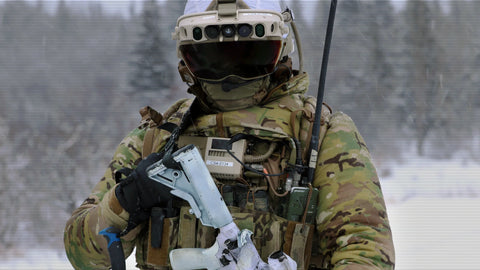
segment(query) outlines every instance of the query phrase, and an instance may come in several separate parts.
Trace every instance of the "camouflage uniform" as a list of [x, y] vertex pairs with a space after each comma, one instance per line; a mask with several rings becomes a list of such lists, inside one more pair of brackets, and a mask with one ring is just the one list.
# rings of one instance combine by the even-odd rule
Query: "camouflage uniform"
[[[324, 269], [394, 269], [394, 251], [388, 219], [379, 180], [364, 141], [351, 119], [341, 112], [325, 115], [322, 128], [324, 137], [320, 147], [318, 162], [313, 185], [320, 189], [314, 235], [305, 235], [304, 242], [311, 238], [309, 245], [304, 246], [312, 264]], [[115, 172], [124, 167], [134, 168], [141, 160], [146, 130], [150, 129], [147, 121], [140, 127], [134, 130], [120, 143], [104, 176], [81, 206], [74, 211], [66, 226], [64, 240], [68, 257], [75, 269], [108, 269], [110, 263], [105, 239], [97, 233], [104, 228], [110, 226], [121, 228], [126, 226], [129, 214], [120, 206], [115, 196]], [[277, 87], [268, 98], [268, 103], [237, 111], [203, 115], [195, 118], [194, 122], [185, 130], [184, 135], [230, 137], [238, 133], [250, 134], [266, 140], [279, 141], [296, 136], [306, 148], [309, 129], [313, 117], [302, 107], [315, 105], [315, 99], [303, 96], [308, 87], [308, 78], [306, 74], [302, 74]], [[294, 253], [295, 241], [286, 239], [290, 235], [297, 233], [295, 224], [273, 213], [258, 211], [251, 207], [229, 207], [240, 229], [246, 228], [254, 231], [254, 242], [263, 260], [271, 252], [280, 249]], [[164, 230], [170, 237], [164, 237], [164, 244], [169, 247], [158, 253], [156, 260], [164, 262], [168, 260], [168, 250], [181, 247], [208, 247], [215, 240], [214, 229], [202, 226], [183, 207], [180, 216], [168, 219]], [[130, 254], [135, 247], [138, 266], [142, 269], [169, 269], [147, 265], [148, 225], [144, 224], [136, 228], [122, 239], [125, 254]], [[179, 124], [182, 114], [191, 105], [191, 100], [180, 100], [163, 114], [163, 120]], [[155, 129], [154, 150], [161, 150], [170, 134], [167, 130]]]

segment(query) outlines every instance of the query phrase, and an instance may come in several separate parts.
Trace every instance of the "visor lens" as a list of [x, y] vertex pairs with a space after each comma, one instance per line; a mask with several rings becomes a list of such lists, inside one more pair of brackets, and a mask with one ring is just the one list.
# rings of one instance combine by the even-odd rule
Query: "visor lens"
[[179, 49], [185, 62], [193, 74], [199, 78], [209, 80], [220, 80], [231, 75], [235, 75], [247, 79], [263, 76], [273, 72], [281, 51], [281, 40], [263, 40], [261, 41], [246, 41], [228, 42], [206, 43], [190, 44], [180, 45]]

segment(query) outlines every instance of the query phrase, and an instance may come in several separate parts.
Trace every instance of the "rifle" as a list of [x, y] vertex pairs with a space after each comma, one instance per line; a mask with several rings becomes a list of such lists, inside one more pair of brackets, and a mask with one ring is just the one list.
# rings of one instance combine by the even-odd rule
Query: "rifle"
[[[248, 230], [240, 230], [235, 223], [198, 150], [192, 143], [172, 153], [172, 155], [153, 164], [147, 168], [149, 178], [170, 188], [172, 194], [187, 201], [191, 207], [191, 212], [206, 226], [210, 226], [220, 230], [213, 246], [207, 249], [197, 248], [184, 248], [172, 250], [169, 255], [172, 269], [217, 269], [235, 264], [234, 269], [269, 269], [268, 264], [262, 261], [250, 238], [253, 233]], [[290, 259], [294, 265], [284, 269], [296, 269], [296, 264]]]
[[[162, 184], [171, 189], [172, 194], [187, 201], [191, 207], [191, 211], [204, 225], [219, 229], [219, 233], [213, 246], [207, 249], [197, 248], [184, 248], [172, 250], [169, 255], [171, 267], [176, 270], [193, 269], [206, 269], [210, 270], [223, 268], [244, 270], [261, 269], [265, 270], [270, 269], [268, 264], [262, 261], [251, 239], [252, 232], [245, 229], [241, 231], [235, 223], [198, 150], [193, 144], [189, 144], [148, 167], [146, 171], [149, 178]], [[119, 234], [119, 230], [112, 227], [108, 227], [100, 232], [108, 241], [108, 248], [113, 270], [125, 270], [125, 260]], [[292, 259], [282, 252], [276, 252], [269, 257], [269, 262], [274, 261], [278, 270], [284, 270], [296, 269], [296, 264]]]

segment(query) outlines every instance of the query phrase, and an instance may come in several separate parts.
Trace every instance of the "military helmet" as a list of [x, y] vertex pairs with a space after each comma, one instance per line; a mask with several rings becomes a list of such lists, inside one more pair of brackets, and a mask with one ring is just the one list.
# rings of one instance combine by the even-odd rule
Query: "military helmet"
[[237, 77], [244, 80], [250, 80], [265, 77], [273, 72], [279, 60], [293, 51], [293, 44], [287, 21], [292, 17], [282, 14], [279, 1], [239, 0], [189, 0], [186, 5], [184, 15], [177, 20], [175, 31], [172, 35], [177, 42], [177, 55], [185, 64], [193, 77], [205, 81], [221, 81], [229, 77]]

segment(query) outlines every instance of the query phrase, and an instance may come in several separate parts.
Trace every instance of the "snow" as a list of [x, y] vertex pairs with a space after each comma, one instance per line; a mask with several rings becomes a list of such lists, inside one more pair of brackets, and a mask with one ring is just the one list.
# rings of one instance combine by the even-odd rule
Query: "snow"
[[418, 158], [413, 158], [402, 164], [394, 166], [389, 177], [382, 177], [382, 185], [393, 235], [396, 252], [396, 270], [425, 269], [480, 269], [475, 259], [479, 256], [480, 252], [477, 248], [480, 238], [478, 231], [480, 225], [480, 164], [467, 159], [460, 158], [453, 160], [433, 160]]
[[[402, 163], [381, 165], [392, 169], [382, 171], [381, 183], [386, 202], [396, 250], [396, 270], [434, 269], [439, 270], [463, 269], [480, 269], [476, 259], [480, 254], [476, 248], [480, 242], [480, 235], [477, 230], [480, 226], [480, 211], [476, 208], [480, 207], [480, 164], [466, 159], [458, 158], [454, 160], [435, 160], [416, 158], [412, 158]], [[46, 250], [39, 248], [27, 252], [19, 253], [0, 254], [0, 270], [24, 270], [28, 269], [37, 270], [57, 270], [72, 269], [63, 251]], [[136, 269], [133, 255], [127, 261], [127, 269]]]
[[459, 158], [452, 160], [434, 160], [415, 157], [417, 158], [411, 158], [400, 164], [388, 164], [389, 172], [390, 175], [386, 177], [381, 177], [381, 186], [388, 204], [399, 204], [413, 197], [436, 198], [476, 198], [480, 197], [480, 162], [464, 158]]
[[[9, 258], [3, 258], [0, 262], [0, 270], [69, 270], [73, 269], [68, 260], [63, 250], [58, 251], [38, 249], [30, 251], [24, 253], [18, 254]], [[126, 264], [126, 268], [130, 270], [139, 269], [135, 267], [136, 263], [133, 255], [127, 259]], [[4, 257], [3, 254], [0, 254], [0, 258]]]
[[428, 198], [421, 197], [411, 199], [405, 203], [388, 207], [396, 252], [396, 270], [421, 269], [443, 269], [447, 270], [458, 269], [480, 269], [476, 259], [480, 254], [477, 248], [480, 238], [478, 231], [480, 227], [480, 212], [477, 208], [480, 204], [480, 198]]

